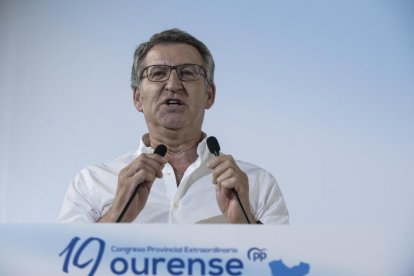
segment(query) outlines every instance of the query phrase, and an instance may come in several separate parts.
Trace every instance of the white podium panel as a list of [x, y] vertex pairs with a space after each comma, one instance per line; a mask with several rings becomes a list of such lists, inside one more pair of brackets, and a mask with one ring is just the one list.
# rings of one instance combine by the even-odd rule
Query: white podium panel
[[86, 225], [74, 224], [69, 225], [55, 224], [1, 224], [0, 229], [0, 275], [180, 275], [226, 275], [281, 276], [298, 275], [333, 276], [384, 275], [383, 268], [384, 259], [381, 236], [369, 229], [356, 229], [254, 225], [215, 225], [105, 224]]

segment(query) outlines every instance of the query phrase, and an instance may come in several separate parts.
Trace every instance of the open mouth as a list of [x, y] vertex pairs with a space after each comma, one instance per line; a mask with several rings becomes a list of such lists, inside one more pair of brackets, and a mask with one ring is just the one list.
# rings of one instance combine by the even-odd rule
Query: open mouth
[[175, 99], [169, 99], [165, 101], [165, 105], [166, 104], [169, 106], [180, 106], [184, 104], [184, 103], [179, 100]]

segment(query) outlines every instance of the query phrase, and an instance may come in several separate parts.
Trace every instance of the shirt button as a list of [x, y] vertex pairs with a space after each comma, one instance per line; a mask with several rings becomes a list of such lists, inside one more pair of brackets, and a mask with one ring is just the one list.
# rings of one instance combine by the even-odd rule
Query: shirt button
[[173, 208], [176, 209], [177, 209], [179, 205], [176, 201], [174, 204], [173, 202]]

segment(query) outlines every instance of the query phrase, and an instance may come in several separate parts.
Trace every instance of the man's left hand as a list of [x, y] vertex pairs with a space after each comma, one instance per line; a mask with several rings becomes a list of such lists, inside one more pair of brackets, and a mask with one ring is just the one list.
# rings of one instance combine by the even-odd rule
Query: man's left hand
[[250, 208], [249, 197], [249, 184], [247, 175], [239, 168], [231, 155], [221, 155], [213, 157], [208, 161], [207, 165], [212, 171], [212, 180], [216, 187], [216, 197], [219, 208], [230, 223], [245, 223], [245, 220], [242, 211], [241, 211], [236, 198], [233, 194], [233, 188], [238, 194], [241, 202], [247, 214], [248, 218], [251, 223], [255, 223], [255, 220]]

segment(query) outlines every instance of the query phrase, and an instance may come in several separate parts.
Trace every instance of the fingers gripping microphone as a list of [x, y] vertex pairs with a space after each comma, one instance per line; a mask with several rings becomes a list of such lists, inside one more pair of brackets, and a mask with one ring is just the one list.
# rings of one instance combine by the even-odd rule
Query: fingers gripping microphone
[[[117, 223], [122, 221], [122, 219], [126, 212], [129, 208], [130, 205], [133, 200], [133, 199], [138, 191], [139, 184], [135, 189], [121, 213], [117, 220]], [[167, 151], [167, 147], [165, 145], [161, 144], [157, 146], [154, 151], [154, 154], [157, 154], [163, 157], [164, 157]]]
[[[214, 136], [211, 136], [207, 138], [207, 145], [210, 152], [216, 156], [219, 156], [220, 154], [220, 147], [218, 141]], [[247, 224], [250, 224], [247, 214], [243, 206], [236, 190], [234, 189], [232, 189], [233, 196], [235, 197], [239, 207], [243, 215], [244, 219]]]

